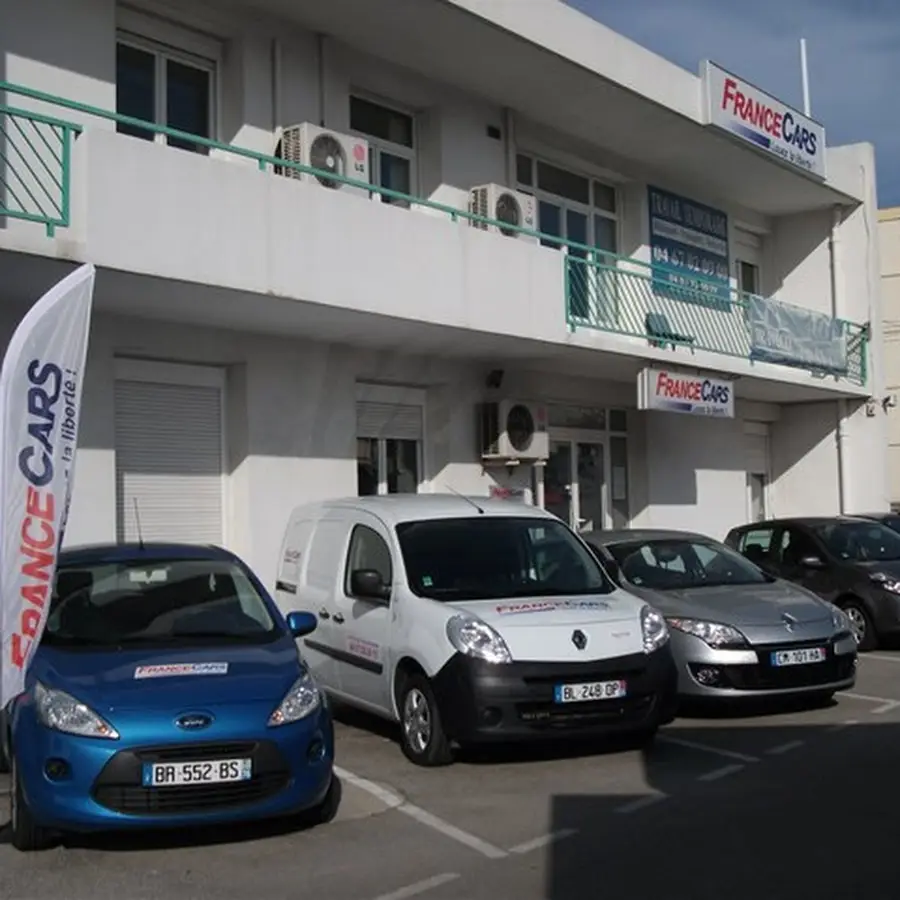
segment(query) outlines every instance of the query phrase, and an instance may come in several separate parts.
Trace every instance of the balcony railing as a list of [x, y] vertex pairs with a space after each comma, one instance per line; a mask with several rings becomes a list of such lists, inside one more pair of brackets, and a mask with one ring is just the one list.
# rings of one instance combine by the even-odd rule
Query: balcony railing
[[[14, 95], [86, 117], [110, 121], [130, 132], [159, 135], [178, 146], [253, 160], [262, 172], [288, 169], [337, 183], [361, 187], [388, 200], [445, 214], [453, 222], [464, 220], [483, 228], [492, 227], [539, 238], [543, 245], [556, 247], [566, 254], [564, 291], [569, 329], [587, 328], [621, 335], [655, 347], [710, 352], [744, 359], [770, 361], [754, 344], [751, 311], [755, 298], [696, 275], [673, 282], [670, 276], [644, 262], [480, 216], [464, 210], [345, 177], [20, 86], [0, 81], [0, 95]], [[73, 143], [84, 128], [80, 125], [0, 102], [0, 216], [41, 223], [52, 238], [56, 229], [70, 227], [71, 159]], [[842, 365], [819, 366], [812, 356], [806, 363], [790, 363], [822, 376], [842, 377], [856, 384], [866, 384], [868, 327], [842, 320], [828, 320], [829, 336], [841, 346]], [[774, 300], [766, 300], [770, 309], [808, 313]]]

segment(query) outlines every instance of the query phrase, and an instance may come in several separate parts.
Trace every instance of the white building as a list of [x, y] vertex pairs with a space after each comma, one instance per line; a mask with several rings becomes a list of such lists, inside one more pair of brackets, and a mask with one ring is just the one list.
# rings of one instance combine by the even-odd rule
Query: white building
[[883, 342], [885, 393], [887, 397], [888, 434], [889, 496], [892, 508], [900, 509], [900, 404], [900, 339], [900, 206], [878, 211], [880, 247], [882, 309], [883, 319]]
[[[29, 0], [0, 10], [0, 149], [0, 311], [7, 334], [28, 305], [77, 262], [92, 261], [99, 269], [73, 510], [67, 537], [74, 542], [134, 537], [136, 504], [145, 536], [220, 541], [241, 553], [271, 583], [288, 510], [300, 501], [370, 490], [490, 492], [515, 486], [578, 525], [695, 527], [717, 537], [753, 516], [876, 510], [888, 505], [882, 378], [874, 163], [871, 145], [826, 148], [825, 128], [713, 66], [698, 76], [663, 60], [556, 0], [256, 0], [252, 2]], [[481, 459], [477, 404], [512, 399], [548, 421], [548, 459], [506, 465]], [[646, 410], [661, 371], [711, 379], [735, 398], [719, 417]], [[331, 190], [300, 168], [272, 167], [275, 150], [303, 163], [317, 125], [336, 138], [346, 157], [315, 144], [317, 166], [345, 158], [343, 173], [396, 192], [380, 196], [347, 184]], [[472, 187], [493, 184], [515, 191], [524, 232], [507, 234], [466, 217]], [[488, 190], [475, 207], [493, 221], [510, 207]]]

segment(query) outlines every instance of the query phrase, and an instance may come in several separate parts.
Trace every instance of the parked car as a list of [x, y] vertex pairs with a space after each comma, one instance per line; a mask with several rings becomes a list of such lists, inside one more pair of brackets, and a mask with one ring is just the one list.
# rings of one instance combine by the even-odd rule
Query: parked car
[[850, 619], [861, 651], [873, 650], [886, 638], [900, 634], [900, 534], [879, 522], [856, 517], [821, 517], [770, 520], [746, 525], [730, 530], [725, 542], [771, 574], [798, 584], [840, 607]]
[[452, 762], [454, 744], [545, 738], [565, 741], [573, 737], [629, 731], [644, 742], [674, 717], [676, 675], [665, 621], [648, 603], [616, 588], [582, 540], [566, 524], [545, 510], [504, 501], [448, 495], [388, 495], [323, 502], [297, 508], [290, 517], [283, 542], [276, 594], [282, 606], [312, 611], [321, 619], [316, 633], [304, 639], [306, 657], [317, 680], [339, 701], [399, 723], [402, 752], [415, 764], [431, 766]]
[[679, 696], [688, 699], [733, 699], [809, 695], [821, 700], [855, 683], [857, 648], [847, 615], [803, 588], [775, 579], [723, 544], [703, 535], [684, 531], [656, 530], [624, 530], [611, 532], [596, 531], [583, 535], [621, 587], [639, 596], [664, 614], [672, 636], [672, 649], [679, 671]]
[[900, 533], [900, 513], [893, 511], [888, 512], [859, 514], [855, 517], [876, 521], [897, 532]]
[[87, 547], [62, 551], [46, 628], [26, 677], [26, 688], [8, 711], [6, 737], [11, 766], [11, 838], [15, 848], [32, 851], [48, 843], [53, 832], [182, 827], [290, 815], [312, 822], [327, 821], [337, 809], [340, 787], [333, 774], [334, 740], [329, 706], [299, 655], [296, 639], [312, 632], [318, 621], [308, 613], [293, 611], [284, 619], [258, 579], [241, 560], [226, 551], [211, 547], [151, 544]]

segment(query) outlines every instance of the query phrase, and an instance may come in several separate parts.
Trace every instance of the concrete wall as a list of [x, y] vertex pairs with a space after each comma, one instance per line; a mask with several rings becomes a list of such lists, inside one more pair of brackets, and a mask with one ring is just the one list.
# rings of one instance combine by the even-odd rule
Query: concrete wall
[[[881, 266], [881, 279], [880, 283], [882, 303], [883, 347], [885, 393], [896, 396], [900, 405], [900, 208], [884, 209], [879, 215], [878, 229], [879, 233]], [[900, 406], [888, 409], [888, 461], [890, 481], [890, 498], [892, 503], [900, 506]]]

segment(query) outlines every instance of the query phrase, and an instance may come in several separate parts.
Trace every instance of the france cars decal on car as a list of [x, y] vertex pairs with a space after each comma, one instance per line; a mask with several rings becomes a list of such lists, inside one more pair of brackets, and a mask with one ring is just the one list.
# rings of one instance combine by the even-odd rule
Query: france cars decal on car
[[164, 664], [141, 666], [135, 667], [134, 679], [142, 679], [166, 677], [184, 676], [221, 675], [227, 674], [229, 666], [228, 662], [211, 662], [207, 663], [194, 663]]
[[499, 615], [513, 615], [517, 614], [574, 610], [592, 611], [609, 610], [611, 605], [607, 602], [596, 600], [560, 600], [558, 601], [529, 601], [499, 604], [495, 609]]

